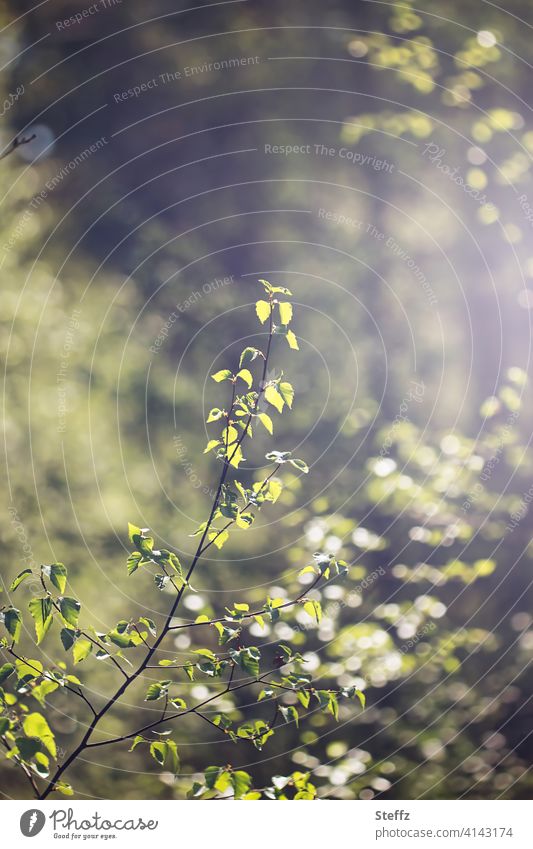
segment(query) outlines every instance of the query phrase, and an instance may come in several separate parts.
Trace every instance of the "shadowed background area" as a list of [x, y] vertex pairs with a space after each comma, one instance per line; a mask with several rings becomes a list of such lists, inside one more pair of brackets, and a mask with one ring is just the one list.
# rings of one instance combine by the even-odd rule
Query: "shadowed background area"
[[[79, 798], [183, 798], [195, 775], [211, 763], [232, 763], [252, 772], [258, 787], [295, 769], [309, 771], [326, 798], [524, 798], [531, 794], [531, 598], [532, 404], [528, 380], [533, 300], [533, 129], [530, 52], [533, 18], [526, 0], [511, 0], [504, 11], [491, 3], [280, 0], [203, 4], [175, 2], [16, 3], [0, 3], [2, 76], [1, 145], [36, 134], [0, 163], [4, 473], [1, 535], [4, 591], [22, 567], [62, 561], [88, 623], [105, 632], [122, 617], [163, 614], [170, 602], [147, 575], [126, 576], [127, 521], [151, 528], [157, 541], [189, 563], [196, 543], [189, 535], [209, 513], [218, 464], [204, 452], [209, 408], [227, 403], [225, 389], [208, 374], [234, 363], [243, 347], [264, 342], [253, 311], [260, 277], [292, 289], [300, 353], [275, 345], [272, 369], [284, 368], [296, 391], [293, 414], [275, 416], [276, 448], [291, 450], [310, 465], [310, 475], [284, 473], [286, 488], [279, 502], [202, 563], [184, 606], [188, 616], [219, 615], [236, 600], [260, 605], [266, 596], [290, 598], [309, 578], [297, 574], [318, 549], [350, 563], [349, 577], [322, 592], [323, 621], [314, 624], [301, 608], [252, 635], [259, 641], [294, 641], [317, 679], [365, 688], [367, 707], [342, 706], [338, 726], [319, 710], [282, 727], [263, 752], [223, 740], [192, 716], [178, 729], [182, 776], [160, 775], [141, 746], [128, 756], [126, 745], [98, 749], [73, 767], [69, 776]], [[88, 715], [58, 692], [49, 698], [48, 715], [64, 751], [69, 751]], [[114, 734], [124, 733], [155, 714], [138, 686], [105, 726]], [[112, 691], [114, 667], [89, 658], [74, 669], [96, 699]], [[265, 432], [247, 455], [246, 474], [252, 481], [273, 444]], [[28, 790], [9, 765], [1, 765], [3, 795], [24, 798]], [[202, 699], [211, 685], [182, 678], [183, 698]], [[172, 654], [191, 658], [191, 636], [177, 637]], [[243, 715], [263, 715], [247, 696], [238, 705]], [[15, 600], [25, 606], [31, 589], [22, 585]]]

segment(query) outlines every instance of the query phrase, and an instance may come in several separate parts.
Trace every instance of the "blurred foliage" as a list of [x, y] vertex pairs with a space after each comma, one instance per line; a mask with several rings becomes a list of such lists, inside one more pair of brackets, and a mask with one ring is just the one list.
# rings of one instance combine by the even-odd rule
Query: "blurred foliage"
[[[528, 692], [531, 686], [531, 540], [526, 497], [532, 479], [530, 391], [525, 380], [530, 355], [533, 257], [530, 252], [533, 132], [529, 103], [527, 3], [514, 0], [505, 8], [453, 1], [386, 4], [250, 2], [182, 13], [188, 4], [157, 2], [149, 11], [124, 3], [60, 31], [55, 23], [79, 10], [70, 2], [1, 4], [4, 58], [2, 145], [32, 125], [55, 142], [36, 162], [22, 149], [0, 162], [3, 356], [6, 481], [1, 535], [6, 584], [28, 563], [68, 562], [72, 587], [99, 630], [110, 628], [126, 605], [134, 616], [161, 613], [165, 600], [135, 594], [125, 577], [126, 523], [135, 517], [186, 562], [192, 551], [191, 530], [208, 512], [212, 470], [199, 424], [216, 399], [204, 397], [205, 376], [255, 338], [248, 338], [248, 288], [261, 275], [291, 287], [300, 303], [297, 327], [306, 355], [293, 380], [300, 403], [280, 436], [314, 466], [308, 482], [287, 474], [275, 519], [237, 537], [198, 573], [193, 615], [218, 613], [238, 595], [253, 604], [266, 595], [288, 597], [302, 584], [297, 572], [318, 547], [351, 563], [348, 581], [324, 590], [321, 625], [303, 627], [298, 611], [272, 626], [272, 639], [294, 641], [318, 679], [366, 688], [367, 708], [355, 716], [341, 705], [340, 728], [318, 711], [297, 729], [290, 723], [280, 730], [266, 759], [218, 742], [191, 720], [181, 740], [182, 780], [159, 779], [141, 746], [130, 756], [116, 748], [76, 767], [71, 779], [83, 795], [110, 798], [177, 798], [208, 763], [231, 762], [251, 771], [258, 787], [276, 773], [311, 772], [320, 795], [336, 798], [525, 798], [531, 794]], [[55, 695], [50, 700], [51, 724], [67, 751], [87, 718]], [[243, 68], [193, 74], [163, 84], [159, 76], [230, 57], [260, 57]], [[109, 693], [114, 671], [104, 664], [89, 673], [91, 693]], [[309, 146], [309, 153], [268, 154], [264, 145]], [[115, 95], [154, 79], [158, 86], [118, 102]], [[3, 771], [10, 795], [24, 798], [28, 789]], [[103, 137], [101, 147], [70, 169], [68, 164]], [[127, 714], [113, 717], [113, 733], [129, 727]], [[186, 661], [190, 642], [181, 634], [175, 646]], [[204, 690], [184, 683], [200, 699]]]

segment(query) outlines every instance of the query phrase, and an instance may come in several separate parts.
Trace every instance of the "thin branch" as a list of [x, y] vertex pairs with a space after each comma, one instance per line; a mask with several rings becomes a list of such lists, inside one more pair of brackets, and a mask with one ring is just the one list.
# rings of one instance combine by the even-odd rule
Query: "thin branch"
[[[39, 789], [37, 785], [29, 767], [27, 767], [18, 755], [14, 755], [13, 759], [21, 768], [23, 772], [27, 778], [34, 792], [36, 797], [39, 798]], [[9, 753], [12, 749], [3, 736], [1, 739], [2, 744]]]
[[45, 671], [41, 671], [28, 660], [21, 656], [17, 655], [12, 646], [6, 650], [12, 655], [12, 656], [32, 669], [39, 673], [40, 676], [55, 683], [67, 690], [80, 697], [88, 706], [95, 716], [96, 712], [93, 706], [82, 692], [63, 682], [58, 682], [57, 679]]
[[[316, 587], [322, 577], [319, 573], [312, 583], [308, 586], [294, 599], [284, 603], [275, 609], [278, 610], [285, 609], [299, 603], [310, 591]], [[186, 623], [174, 626], [170, 626], [169, 630], [177, 630], [185, 628], [196, 627], [203, 625], [205, 626], [228, 621], [226, 617], [219, 617], [207, 621]], [[269, 608], [262, 608], [262, 609], [243, 614], [240, 619], [234, 621], [240, 621], [269, 613]]]
[[[192, 575], [200, 558], [203, 547], [218, 507], [220, 497], [230, 466], [230, 462], [248, 432], [252, 416], [251, 412], [231, 457], [226, 456], [210, 514], [195, 554], [185, 578], [185, 582], [177, 593], [166, 619], [163, 628], [144, 658], [137, 668], [130, 676], [126, 676], [125, 680], [94, 717], [78, 746], [71, 753], [58, 769], [41, 795], [41, 799], [46, 799], [55, 787], [59, 779], [68, 768], [89, 745], [89, 741], [100, 721], [118, 701], [133, 681], [137, 679], [145, 669], [169, 631], [171, 623]], [[264, 390], [273, 333], [272, 307], [271, 306], [269, 335], [260, 387], [255, 406], [256, 410], [261, 394]], [[153, 722], [149, 727], [155, 727]], [[128, 734], [124, 739], [130, 739]], [[155, 725], [161, 724], [157, 721]], [[118, 667], [125, 674], [120, 666]]]
[[23, 145], [27, 144], [36, 138], [36, 134], [35, 133], [28, 137], [23, 136], [19, 136], [15, 137], [13, 141], [0, 154], [0, 160], [8, 156], [12, 153], [19, 147]]

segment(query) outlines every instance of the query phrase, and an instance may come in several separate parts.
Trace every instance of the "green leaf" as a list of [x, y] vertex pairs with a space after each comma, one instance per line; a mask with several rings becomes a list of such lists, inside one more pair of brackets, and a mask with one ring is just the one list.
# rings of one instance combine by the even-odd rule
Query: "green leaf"
[[37, 644], [40, 644], [50, 627], [53, 619], [52, 614], [52, 601], [50, 597], [47, 596], [43, 597], [30, 599], [28, 606], [35, 625]]
[[242, 449], [240, 445], [236, 447], [229, 447], [228, 454], [230, 458], [229, 463], [237, 469], [239, 465], [244, 459]]
[[77, 628], [80, 609], [81, 607], [80, 602], [73, 598], [67, 597], [62, 597], [59, 602], [61, 615], [65, 622]]
[[35, 767], [40, 777], [45, 778], [49, 776], [50, 771], [49, 767], [50, 763], [49, 759], [42, 751], [36, 752], [34, 757], [35, 763]]
[[205, 423], [210, 423], [218, 420], [223, 417], [224, 411], [218, 408], [213, 408], [209, 413]]
[[48, 751], [52, 757], [56, 758], [57, 752], [54, 736], [45, 718], [40, 713], [30, 713], [24, 718], [23, 725], [24, 732], [28, 737], [38, 739]]
[[230, 653], [231, 658], [236, 661], [245, 672], [254, 677], [258, 677], [260, 670], [259, 659], [260, 661], [260, 653], [257, 647], [250, 647], [239, 650], [232, 650]]
[[280, 705], [279, 710], [283, 718], [286, 723], [295, 722], [297, 727], [299, 723], [299, 716], [297, 711], [294, 706], [286, 706]]
[[157, 635], [157, 630], [155, 622], [151, 619], [142, 616], [139, 620], [140, 623], [145, 625], [148, 629], [151, 635], [154, 637]]
[[145, 743], [150, 742], [141, 736], [143, 735], [137, 735], [135, 737], [132, 745], [128, 751], [131, 752], [141, 743]]
[[330, 696], [330, 700], [328, 710], [334, 717], [337, 722], [339, 718], [339, 709], [338, 700], [336, 695], [332, 693]]
[[221, 440], [217, 439], [213, 439], [208, 442], [206, 447], [203, 452], [204, 454], [208, 453], [215, 447], [221, 444]]
[[19, 610], [14, 608], [9, 608], [3, 612], [5, 628], [12, 637], [14, 642], [19, 643], [22, 621], [21, 615]]
[[270, 688], [266, 688], [262, 690], [261, 690], [258, 696], [257, 700], [258, 702], [263, 700], [264, 699], [270, 699], [273, 695], [274, 691]]
[[297, 339], [293, 331], [292, 330], [288, 330], [286, 336], [288, 343], [290, 348], [294, 350], [299, 350], [299, 347]]
[[32, 575], [32, 569], [25, 569], [17, 575], [17, 577], [13, 581], [10, 586], [10, 592], [14, 592], [26, 579]]
[[293, 315], [293, 308], [291, 303], [287, 302], [279, 302], [278, 307], [279, 307], [280, 321], [282, 325], [288, 325], [292, 319]]
[[6, 717], [2, 716], [0, 716], [0, 736], [5, 734], [9, 729], [10, 731], [11, 724], [10, 720]]
[[240, 357], [239, 366], [242, 367], [245, 363], [254, 361], [261, 353], [257, 348], [251, 347], [246, 347], [242, 352]]
[[76, 631], [68, 628], [62, 628], [60, 634], [60, 638], [63, 646], [66, 651], [70, 650], [74, 644], [76, 640]]
[[20, 682], [26, 683], [28, 681], [38, 677], [43, 673], [43, 665], [40, 661], [32, 659], [26, 659], [24, 660], [17, 660], [15, 664], [18, 678]]
[[232, 372], [228, 369], [223, 369], [211, 375], [212, 379], [217, 382], [221, 382], [233, 378]]
[[141, 529], [128, 521], [128, 535], [131, 543], [136, 545], [135, 537], [141, 536]]
[[227, 530], [223, 530], [219, 532], [217, 531], [208, 534], [208, 539], [220, 550], [229, 538], [229, 534]]
[[265, 390], [265, 398], [267, 402], [276, 408], [279, 413], [282, 413], [283, 407], [285, 402], [283, 398], [280, 394], [276, 386], [272, 385], [267, 386]]
[[88, 657], [91, 652], [93, 648], [93, 644], [89, 640], [85, 639], [78, 639], [75, 643], [73, 647], [73, 660], [75, 664], [81, 662]]
[[60, 780], [54, 784], [54, 789], [63, 795], [68, 796], [74, 796], [74, 791], [71, 785], [65, 782]]
[[132, 574], [137, 570], [140, 565], [143, 556], [140, 552], [136, 551], [129, 554], [126, 565], [127, 565], [128, 576]]
[[252, 783], [251, 777], [248, 773], [241, 770], [231, 771], [230, 777], [230, 781], [234, 791], [234, 798], [239, 799], [250, 790]]
[[279, 392], [285, 402], [291, 410], [293, 402], [295, 393], [292, 384], [286, 381], [281, 381], [278, 386]]
[[62, 595], [65, 591], [67, 579], [67, 570], [63, 563], [55, 563], [50, 566], [50, 575], [49, 575], [51, 583], [58, 589]]
[[322, 611], [320, 602], [313, 600], [309, 600], [304, 603], [304, 608], [305, 612], [313, 618], [315, 618], [317, 623], [320, 623], [322, 616]]
[[15, 666], [11, 663], [4, 663], [0, 668], [0, 684], [4, 682], [15, 670]]
[[28, 761], [35, 756], [35, 754], [41, 749], [41, 742], [35, 739], [27, 737], [17, 737], [15, 742], [21, 757], [24, 761]]
[[298, 699], [304, 708], [308, 708], [310, 703], [310, 695], [308, 691], [304, 690], [300, 690], [297, 694]]
[[170, 740], [164, 741], [157, 741], [150, 744], [150, 753], [152, 756], [160, 766], [164, 765], [168, 759], [170, 768], [174, 775], [179, 771], [179, 760], [176, 742]]
[[303, 460], [294, 458], [293, 460], [292, 457], [289, 461], [291, 465], [292, 465], [299, 470], [306, 474], [309, 472], [309, 468]]
[[240, 370], [237, 374], [237, 378], [239, 378], [245, 382], [250, 389], [253, 383], [253, 378], [251, 372], [245, 368]]
[[263, 323], [270, 317], [271, 311], [271, 306], [269, 302], [262, 300], [256, 301], [256, 313], [261, 323]]
[[46, 697], [53, 692], [58, 689], [59, 685], [58, 681], [53, 681], [49, 679], [44, 679], [40, 684], [32, 689], [31, 694], [44, 708]]
[[166, 695], [168, 691], [168, 686], [171, 681], [165, 681], [163, 682], [154, 682], [150, 684], [146, 692], [145, 701], [153, 701], [158, 700]]
[[167, 752], [167, 744], [162, 741], [158, 741], [150, 744], [150, 753], [160, 766], [163, 766]]
[[272, 420], [268, 414], [264, 413], [259, 413], [258, 417], [260, 421], [271, 436], [273, 433], [273, 424]]
[[278, 464], [282, 464], [288, 462], [290, 457], [291, 452], [282, 452], [273, 450], [265, 455], [266, 459], [272, 461], [276, 462]]
[[357, 689], [355, 689], [354, 695], [358, 699], [360, 703], [362, 708], [365, 708], [366, 702], [366, 698], [365, 694], [361, 691]]

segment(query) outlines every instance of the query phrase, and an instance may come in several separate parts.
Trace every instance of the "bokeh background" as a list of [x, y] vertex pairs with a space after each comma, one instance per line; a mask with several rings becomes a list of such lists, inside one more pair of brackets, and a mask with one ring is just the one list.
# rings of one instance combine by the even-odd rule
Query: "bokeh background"
[[[151, 528], [159, 541], [188, 561], [195, 542], [188, 535], [206, 515], [217, 469], [204, 454], [206, 410], [223, 400], [223, 390], [206, 379], [258, 336], [253, 306], [260, 276], [293, 289], [301, 351], [283, 363], [297, 393], [293, 416], [278, 417], [278, 445], [298, 452], [312, 467], [309, 477], [285, 475], [287, 488], [280, 502], [198, 569], [187, 615], [222, 611], [226, 603], [294, 593], [298, 571], [317, 549], [333, 552], [351, 564], [348, 580], [325, 590], [320, 628], [298, 610], [256, 640], [294, 640], [318, 680], [365, 687], [368, 707], [343, 706], [338, 726], [320, 712], [280, 729], [263, 754], [220, 742], [195, 720], [179, 731], [183, 778], [160, 777], [142, 751], [115, 747], [84, 758], [69, 773], [79, 798], [181, 798], [195, 774], [211, 763], [231, 762], [249, 770], [260, 787], [275, 773], [311, 770], [324, 798], [525, 798], [531, 793], [531, 599], [532, 403], [528, 385], [533, 299], [533, 117], [531, 109], [531, 5], [513, 0], [501, 8], [490, 2], [354, 2], [350, 0], [249, 0], [210, 4], [174, 2], [1, 2], [1, 146], [24, 134], [37, 137], [0, 162], [1, 349], [3, 364], [2, 570], [6, 585], [24, 565], [64, 561], [74, 594], [83, 601], [85, 621], [104, 631], [122, 616], [166, 609], [169, 600], [147, 581], [125, 578], [128, 520]], [[55, 694], [48, 714], [66, 752], [88, 718], [80, 707]], [[150, 714], [139, 689], [109, 721], [111, 731], [129, 730]], [[112, 667], [88, 661], [77, 668], [92, 694], [109, 693], [115, 680]], [[20, 799], [28, 792], [12, 769], [1, 767], [3, 795]], [[266, 438], [249, 456], [249, 478], [271, 446]], [[183, 634], [174, 647], [186, 660], [192, 646]], [[206, 686], [183, 682], [199, 698]]]

